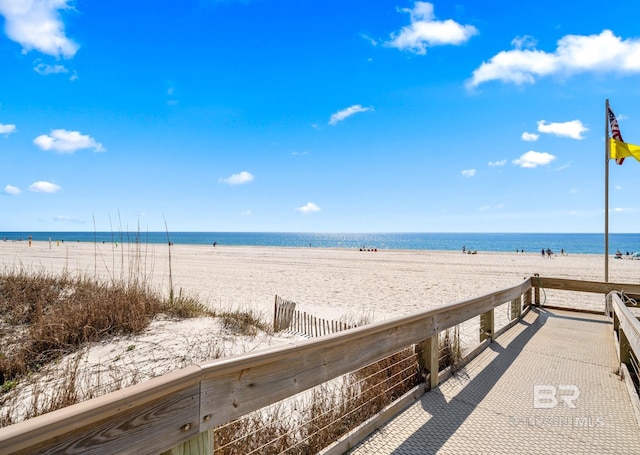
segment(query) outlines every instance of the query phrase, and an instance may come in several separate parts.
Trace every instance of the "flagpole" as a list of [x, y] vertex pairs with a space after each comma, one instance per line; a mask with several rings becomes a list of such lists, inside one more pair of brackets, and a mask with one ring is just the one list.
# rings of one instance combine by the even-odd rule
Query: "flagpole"
[[609, 161], [610, 155], [609, 146], [609, 99], [606, 99], [605, 106], [605, 215], [604, 238], [604, 257], [605, 261], [604, 268], [604, 281], [608, 283], [608, 253], [609, 247], [608, 243], [609, 238], [608, 231], [609, 201]]

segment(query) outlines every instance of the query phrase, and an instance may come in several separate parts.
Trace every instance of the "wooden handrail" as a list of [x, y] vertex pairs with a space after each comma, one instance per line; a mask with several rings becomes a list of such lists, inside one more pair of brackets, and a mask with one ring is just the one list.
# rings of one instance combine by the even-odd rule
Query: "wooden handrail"
[[432, 308], [413, 314], [355, 328], [323, 337], [218, 360], [186, 368], [116, 392], [0, 429], [0, 453], [63, 451], [70, 453], [102, 453], [117, 452], [156, 453], [170, 449], [204, 431], [362, 367], [404, 348], [418, 343], [474, 317], [486, 314], [502, 304], [519, 299], [534, 287], [606, 293], [614, 289], [640, 293], [639, 285], [588, 282], [541, 277], [526, 278], [521, 284], [471, 299]]
[[640, 294], [640, 285], [636, 284], [624, 283], [599, 282], [593, 281], [558, 278], [542, 277], [536, 276], [531, 278], [533, 287], [540, 287], [548, 289], [552, 289], [592, 293], [597, 293], [605, 295], [612, 291], [623, 291], [628, 294]]
[[[630, 350], [635, 354], [636, 358], [640, 358], [640, 322], [634, 314], [629, 309], [618, 295], [614, 293], [611, 300], [611, 308], [615, 319], [614, 328], [623, 334], [619, 338], [619, 346], [621, 352], [626, 348]], [[621, 363], [628, 363], [628, 351], [619, 353]]]

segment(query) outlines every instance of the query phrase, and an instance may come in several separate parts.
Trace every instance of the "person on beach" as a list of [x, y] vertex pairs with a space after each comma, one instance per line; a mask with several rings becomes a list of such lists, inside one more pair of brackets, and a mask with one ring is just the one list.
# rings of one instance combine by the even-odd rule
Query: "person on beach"
[[541, 250], [541, 254], [544, 259], [545, 256], [545, 252], [544, 248], [542, 249]]
[[466, 251], [466, 249], [464, 245], [463, 244], [462, 251], [464, 254]]

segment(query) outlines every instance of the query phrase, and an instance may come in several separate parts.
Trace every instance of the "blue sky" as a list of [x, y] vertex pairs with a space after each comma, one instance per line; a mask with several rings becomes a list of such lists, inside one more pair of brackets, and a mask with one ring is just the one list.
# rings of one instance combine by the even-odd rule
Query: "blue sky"
[[[177, 1], [0, 0], [0, 231], [164, 230], [179, 231], [409, 232], [602, 232], [604, 228], [604, 105], [609, 98], [625, 141], [640, 144], [640, 33], [636, 24], [640, 7], [636, 1], [599, 2], [389, 1], [182, 0]], [[639, 162], [629, 157], [621, 167], [610, 161], [610, 232], [637, 232], [640, 225]]]

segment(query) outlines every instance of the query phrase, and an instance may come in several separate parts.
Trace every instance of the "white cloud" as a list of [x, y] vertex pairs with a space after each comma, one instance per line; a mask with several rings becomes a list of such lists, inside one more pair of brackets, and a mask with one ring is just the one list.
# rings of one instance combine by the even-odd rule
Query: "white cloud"
[[582, 123], [580, 120], [576, 120], [560, 123], [549, 123], [547, 124], [545, 120], [542, 120], [537, 122], [539, 132], [553, 134], [557, 136], [566, 137], [579, 140], [583, 139], [582, 133], [589, 131]]
[[61, 188], [60, 186], [50, 182], [43, 181], [39, 181], [34, 183], [29, 186], [29, 190], [33, 192], [54, 193], [60, 190]]
[[548, 153], [544, 152], [528, 151], [519, 158], [520, 159], [513, 160], [513, 164], [517, 165], [523, 168], [533, 168], [551, 163], [556, 157]]
[[421, 55], [426, 55], [427, 48], [440, 45], [457, 45], [465, 42], [478, 33], [477, 29], [470, 25], [462, 25], [450, 19], [442, 21], [435, 20], [433, 4], [419, 1], [414, 4], [414, 9], [404, 8], [399, 10], [410, 14], [410, 25], [403, 27], [399, 32], [391, 34], [391, 40], [385, 45]]
[[476, 174], [476, 170], [474, 169], [468, 169], [461, 171], [461, 174], [466, 177], [472, 177]]
[[537, 44], [537, 40], [532, 37], [528, 35], [524, 35], [522, 36], [518, 36], [514, 38], [511, 42], [512, 46], [517, 49], [521, 49], [526, 48], [530, 49], [534, 48]]
[[63, 66], [58, 64], [54, 65], [51, 65], [43, 63], [40, 63], [33, 68], [38, 74], [45, 75], [55, 74], [68, 73], [68, 69]]
[[290, 154], [293, 156], [304, 156], [309, 154], [309, 151], [295, 151]]
[[488, 165], [492, 167], [504, 166], [506, 164], [507, 160], [505, 160], [507, 159], [493, 162], [488, 162]]
[[359, 104], [357, 105], [353, 105], [345, 109], [339, 111], [331, 115], [329, 123], [331, 125], [335, 125], [339, 122], [357, 113], [373, 110], [373, 108], [369, 107], [364, 107]]
[[556, 74], [567, 75], [588, 72], [631, 74], [640, 73], [640, 39], [623, 39], [614, 35], [611, 30], [604, 30], [598, 35], [567, 35], [558, 40], [556, 50], [551, 53], [534, 49], [521, 49], [519, 40], [512, 42], [516, 48], [512, 50], [499, 52], [487, 62], [483, 62], [473, 73], [472, 77], [467, 83], [467, 88], [473, 88], [485, 82], [496, 80], [518, 84], [534, 83], [537, 78]]
[[303, 213], [310, 213], [317, 212], [321, 210], [317, 205], [311, 202], [309, 202], [304, 206], [296, 208], [296, 211]]
[[532, 142], [537, 141], [539, 137], [539, 135], [534, 133], [524, 132], [523, 132], [521, 136], [521, 139], [525, 141]]
[[250, 173], [246, 171], [242, 171], [241, 173], [234, 174], [229, 177], [225, 179], [220, 179], [220, 182], [225, 183], [231, 185], [238, 185], [248, 183], [254, 180], [254, 176]]
[[79, 46], [65, 36], [64, 25], [60, 18], [59, 10], [73, 9], [69, 6], [70, 0], [0, 0], [0, 13], [5, 19], [5, 32], [8, 38], [20, 44], [25, 52], [35, 49], [42, 53], [58, 57], [62, 56], [69, 58], [74, 56]]
[[70, 131], [62, 129], [51, 130], [51, 135], [39, 135], [32, 142], [43, 150], [48, 151], [50, 150], [62, 153], [73, 153], [79, 150], [92, 148], [96, 152], [102, 152], [106, 150], [101, 144], [96, 142], [95, 139], [87, 135], [84, 135], [77, 131]]
[[19, 195], [21, 192], [19, 188], [11, 185], [6, 185], [4, 191], [6, 193], [12, 195]]
[[367, 41], [373, 46], [377, 46], [378, 44], [378, 42], [374, 39], [365, 34], [362, 33], [360, 34], [361, 38], [362, 38]]
[[569, 162], [555, 169], [556, 172], [561, 171], [562, 171], [571, 167], [572, 166], [572, 162]]
[[16, 130], [16, 125], [14, 124], [4, 124], [0, 123], [0, 134], [8, 135], [15, 132]]

